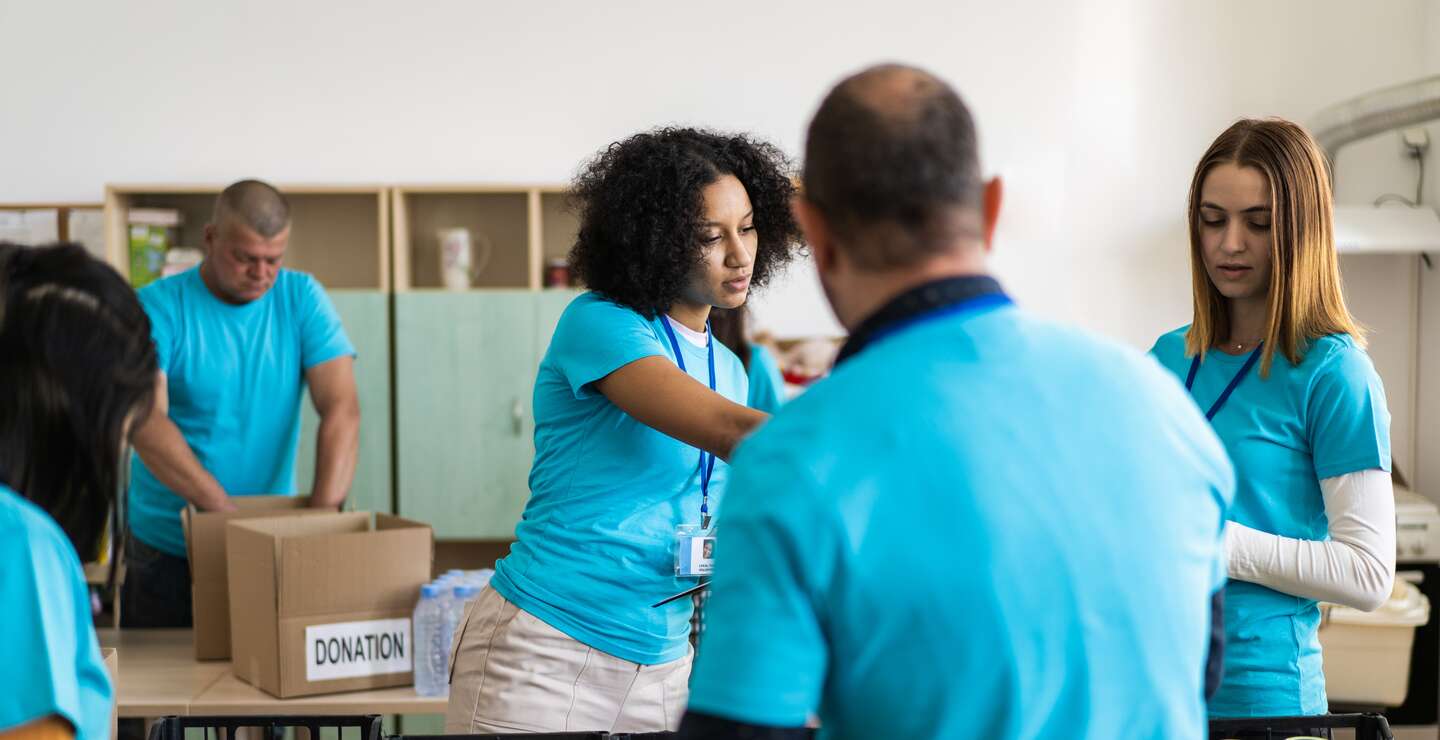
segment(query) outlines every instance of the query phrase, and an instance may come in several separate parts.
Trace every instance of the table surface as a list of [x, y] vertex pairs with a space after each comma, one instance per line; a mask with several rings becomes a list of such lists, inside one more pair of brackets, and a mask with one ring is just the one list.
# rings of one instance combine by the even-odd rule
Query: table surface
[[193, 656], [191, 630], [130, 630], [98, 629], [100, 645], [117, 649], [118, 673], [116, 696], [119, 717], [154, 717], [168, 715], [226, 715], [403, 714], [444, 714], [446, 698], [419, 697], [410, 686], [287, 699], [280, 699], [242, 681], [233, 674], [230, 661], [196, 661]]

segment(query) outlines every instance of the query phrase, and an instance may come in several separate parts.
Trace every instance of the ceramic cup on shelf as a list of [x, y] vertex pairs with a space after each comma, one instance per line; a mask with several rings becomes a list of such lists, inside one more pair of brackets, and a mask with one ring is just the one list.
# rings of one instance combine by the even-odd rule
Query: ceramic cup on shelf
[[491, 250], [489, 241], [482, 235], [473, 235], [469, 229], [462, 227], [452, 227], [437, 229], [438, 253], [438, 260], [443, 286], [448, 290], [459, 291], [468, 290], [488, 262]]

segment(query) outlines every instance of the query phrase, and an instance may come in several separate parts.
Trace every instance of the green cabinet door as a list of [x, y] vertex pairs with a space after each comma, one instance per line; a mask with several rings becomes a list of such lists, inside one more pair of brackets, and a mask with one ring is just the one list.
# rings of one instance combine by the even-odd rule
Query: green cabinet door
[[528, 498], [528, 474], [533, 455], [532, 390], [538, 364], [537, 340], [537, 293], [526, 291], [476, 291], [396, 294], [396, 358], [398, 501], [400, 515], [431, 524], [438, 539], [510, 539]]
[[536, 329], [537, 363], [539, 358], [543, 358], [559, 319], [564, 310], [582, 291], [567, 289], [548, 289], [536, 294], [536, 310], [537, 316]]
[[[390, 294], [375, 291], [333, 290], [329, 294], [357, 351], [355, 372], [362, 419], [357, 467], [347, 507], [359, 511], [393, 512], [392, 485], [392, 446], [389, 305]], [[308, 389], [302, 402], [302, 429], [296, 462], [297, 490], [308, 493], [313, 487], [318, 419]]]

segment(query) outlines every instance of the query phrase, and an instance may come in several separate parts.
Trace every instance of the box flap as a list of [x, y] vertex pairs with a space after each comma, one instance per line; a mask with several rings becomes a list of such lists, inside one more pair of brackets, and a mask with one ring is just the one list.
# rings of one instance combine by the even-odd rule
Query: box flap
[[190, 567], [195, 657], [200, 660], [230, 658], [230, 636], [225, 541], [225, 528], [229, 521], [270, 516], [284, 511], [287, 517], [331, 512], [308, 508], [309, 496], [241, 496], [232, 498], [239, 510], [228, 512], [200, 512], [192, 505], [183, 510], [181, 515]]
[[[118, 655], [115, 648], [102, 648], [101, 651], [103, 664], [109, 676], [112, 686], [118, 686]], [[111, 738], [118, 738], [118, 704], [112, 701], [111, 724]]]
[[408, 523], [393, 529], [287, 538], [280, 545], [281, 588], [279, 610], [282, 618], [345, 612], [413, 609], [419, 587], [430, 578], [433, 555], [433, 537], [430, 527]]
[[233, 672], [245, 681], [270, 691], [279, 691], [279, 672], [277, 606], [277, 539], [266, 531], [250, 526], [255, 522], [288, 520], [256, 520], [230, 522], [226, 532], [226, 541]]
[[233, 519], [252, 518], [278, 510], [307, 509], [309, 497], [291, 496], [238, 496], [232, 498], [239, 511], [231, 512], [200, 512], [192, 504], [181, 511], [182, 526], [186, 540], [187, 555], [192, 566], [192, 584], [196, 579], [194, 566], [198, 562], [203, 564], [217, 560], [223, 562], [224, 552], [223, 534], [226, 524]]
[[310, 498], [308, 495], [237, 495], [230, 499], [240, 512], [245, 512], [253, 510], [300, 509], [309, 507]]
[[431, 528], [429, 524], [385, 513], [376, 512], [375, 517], [375, 528], [378, 530], [384, 530], [410, 528]]
[[192, 517], [196, 511], [194, 505], [189, 505], [182, 509], [180, 513], [182, 529], [182, 533], [185, 543], [187, 560], [192, 563], [195, 561], [195, 553], [191, 545], [194, 540], [192, 533]]
[[352, 512], [340, 513], [326, 511], [317, 513], [322, 515], [299, 517], [294, 516], [276, 517], [261, 517], [231, 522], [228, 526], [230, 531], [240, 528], [264, 534], [277, 540], [300, 537], [369, 531], [371, 514], [361, 512]]

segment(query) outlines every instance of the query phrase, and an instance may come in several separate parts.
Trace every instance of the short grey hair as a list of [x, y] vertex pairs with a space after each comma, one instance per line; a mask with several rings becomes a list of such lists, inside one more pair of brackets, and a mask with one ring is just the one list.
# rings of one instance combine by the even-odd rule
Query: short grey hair
[[255, 179], [245, 179], [232, 184], [225, 188], [216, 199], [212, 222], [217, 227], [230, 219], [249, 228], [266, 239], [273, 238], [290, 226], [290, 204], [280, 191], [268, 183]]

